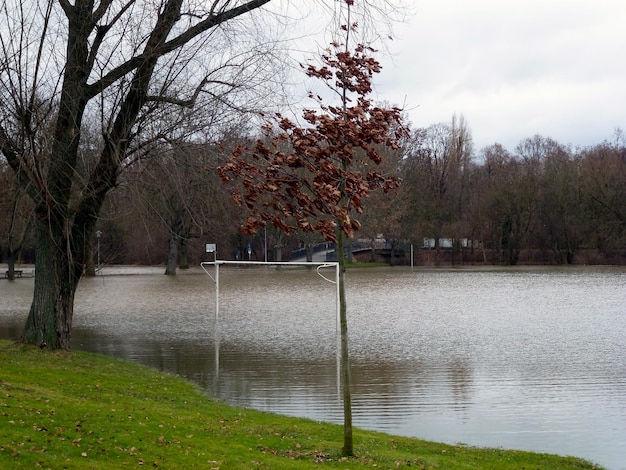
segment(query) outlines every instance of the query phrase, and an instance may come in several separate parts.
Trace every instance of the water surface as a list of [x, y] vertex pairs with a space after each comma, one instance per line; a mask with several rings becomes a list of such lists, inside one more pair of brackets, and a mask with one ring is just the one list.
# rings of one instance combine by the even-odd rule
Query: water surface
[[[521, 449], [580, 456], [617, 470], [626, 468], [626, 272], [625, 268], [416, 270], [391, 269], [351, 270], [346, 275], [355, 426], [450, 443]], [[210, 394], [234, 404], [338, 423], [342, 422], [337, 351], [335, 287], [305, 268], [221, 268], [219, 320], [214, 319], [215, 297], [213, 281], [199, 269], [174, 277], [163, 276], [161, 268], [110, 268], [102, 276], [82, 280], [76, 298], [73, 347], [133, 360], [192, 379]], [[32, 296], [32, 279], [19, 279], [14, 282], [0, 281], [0, 337], [18, 337]]]

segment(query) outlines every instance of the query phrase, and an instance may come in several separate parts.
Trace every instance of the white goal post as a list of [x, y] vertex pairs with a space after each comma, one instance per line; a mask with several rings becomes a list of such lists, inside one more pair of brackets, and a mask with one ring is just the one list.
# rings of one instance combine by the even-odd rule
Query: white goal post
[[[336, 328], [339, 332], [340, 322], [340, 310], [339, 287], [339, 262], [272, 262], [250, 261], [239, 261], [217, 260], [214, 261], [201, 262], [200, 265], [206, 274], [213, 280], [215, 287], [215, 319], [219, 319], [219, 267], [222, 265], [250, 265], [273, 266], [317, 266], [316, 271], [319, 276], [326, 281], [335, 284], [336, 290]], [[323, 268], [330, 268], [335, 267], [335, 276], [334, 280], [323, 275], [320, 271]], [[214, 274], [212, 275], [206, 267], [214, 266]]]

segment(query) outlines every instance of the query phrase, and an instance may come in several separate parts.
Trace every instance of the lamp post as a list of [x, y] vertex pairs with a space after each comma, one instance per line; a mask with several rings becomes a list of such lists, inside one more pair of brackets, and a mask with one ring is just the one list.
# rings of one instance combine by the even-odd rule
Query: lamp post
[[97, 259], [98, 271], [100, 271], [100, 239], [102, 232], [103, 231], [98, 230], [96, 231], [97, 243]]

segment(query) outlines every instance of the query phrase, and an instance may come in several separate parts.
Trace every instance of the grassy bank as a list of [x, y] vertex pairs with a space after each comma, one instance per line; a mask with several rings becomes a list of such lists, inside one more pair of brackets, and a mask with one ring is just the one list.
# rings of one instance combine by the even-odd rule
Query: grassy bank
[[56, 469], [107, 469], [147, 467], [170, 469], [244, 469], [357, 468], [518, 469], [591, 469], [596, 467], [579, 459], [496, 449], [481, 449], [447, 445], [359, 430], [355, 430], [355, 458], [343, 459], [340, 455], [342, 432], [339, 426], [233, 407], [206, 397], [193, 385], [181, 379], [132, 363], [79, 352], [52, 352], [0, 340], [0, 468], [23, 469], [43, 468]]

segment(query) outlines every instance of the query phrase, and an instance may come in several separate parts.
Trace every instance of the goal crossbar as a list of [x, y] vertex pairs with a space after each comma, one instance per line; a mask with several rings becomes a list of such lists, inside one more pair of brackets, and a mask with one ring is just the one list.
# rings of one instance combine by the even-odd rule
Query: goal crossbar
[[[326, 281], [335, 284], [336, 296], [336, 329], [339, 330], [340, 322], [340, 308], [339, 285], [339, 262], [282, 262], [244, 261], [220, 260], [201, 262], [200, 265], [203, 270], [212, 280], [215, 286], [215, 319], [219, 319], [219, 274], [221, 265], [250, 265], [273, 266], [317, 266], [316, 271], [319, 276]], [[335, 267], [335, 275], [334, 280], [327, 277], [321, 273], [321, 269]], [[212, 275], [206, 267], [214, 266], [214, 274]]]

